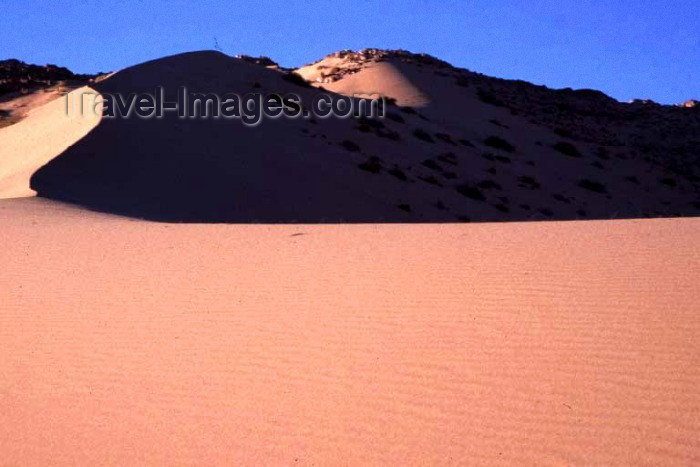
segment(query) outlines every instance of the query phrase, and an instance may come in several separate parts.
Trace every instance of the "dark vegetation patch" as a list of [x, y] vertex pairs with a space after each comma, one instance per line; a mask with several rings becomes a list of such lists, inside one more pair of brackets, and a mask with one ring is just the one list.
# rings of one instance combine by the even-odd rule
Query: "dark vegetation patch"
[[504, 107], [505, 105], [503, 101], [492, 92], [483, 89], [482, 87], [477, 90], [477, 97], [484, 103], [498, 107]]
[[487, 146], [497, 149], [512, 153], [515, 152], [515, 147], [504, 139], [497, 136], [491, 136], [485, 139], [483, 143]]
[[375, 134], [379, 137], [389, 139], [393, 141], [398, 141], [402, 138], [401, 137], [399, 133], [390, 129], [378, 129]]
[[478, 187], [484, 189], [496, 189], [500, 190], [502, 189], [501, 185], [496, 182], [492, 180], [483, 180], [477, 184]]
[[555, 200], [569, 204], [572, 202], [562, 194], [554, 194], [553, 197]]
[[534, 177], [528, 176], [519, 176], [518, 179], [518, 186], [522, 188], [527, 188], [532, 190], [539, 189], [541, 185]]
[[411, 212], [411, 206], [408, 204], [402, 203], [404, 204], [399, 204], [397, 207], [402, 210], [406, 212]]
[[354, 142], [349, 140], [345, 140], [340, 143], [339, 144], [345, 149], [351, 152], [358, 152], [360, 151], [360, 147]]
[[463, 139], [459, 139], [459, 143], [467, 147], [475, 147], [473, 143], [470, 141], [466, 139], [462, 138]]
[[381, 163], [377, 157], [373, 156], [366, 161], [357, 165], [361, 169], [374, 174], [379, 173], [382, 169]]
[[582, 157], [581, 153], [578, 150], [573, 144], [566, 142], [559, 142], [554, 144], [553, 148], [560, 153], [569, 157], [578, 158]]
[[457, 155], [451, 152], [447, 152], [449, 153], [445, 153], [438, 156], [438, 159], [443, 162], [446, 163], [453, 165], [458, 165]]
[[659, 179], [659, 182], [664, 185], [672, 188], [677, 186], [677, 183], [675, 179], [666, 177], [668, 178], [663, 178]]
[[422, 165], [433, 170], [440, 171], [444, 170], [441, 166], [431, 159], [427, 159], [422, 162]]
[[493, 119], [489, 120], [490, 123], [501, 128], [507, 129], [511, 128], [509, 126], [504, 124], [498, 120], [496, 119]]
[[431, 143], [434, 143], [434, 140], [430, 134], [425, 131], [421, 129], [418, 129], [414, 130], [413, 135], [417, 138], [423, 141]]
[[290, 71], [282, 75], [282, 79], [298, 86], [309, 88], [313, 88], [310, 83], [295, 71]]
[[435, 136], [440, 140], [444, 142], [452, 145], [456, 145], [456, 144], [452, 139], [450, 135], [445, 133], [435, 133]]
[[464, 77], [461, 76], [456, 78], [455, 83], [458, 86], [468, 88], [466, 87], [470, 87], [470, 83], [468, 79], [465, 77]]
[[635, 184], [639, 184], [640, 183], [637, 177], [635, 176], [628, 176], [624, 179], [630, 182]]
[[495, 155], [494, 157], [496, 161], [503, 163], [511, 163], [511, 158], [510, 158], [506, 156], [499, 155]]
[[359, 124], [361, 125], [365, 125], [371, 128], [376, 129], [380, 129], [385, 127], [384, 123], [377, 119], [373, 119], [365, 117], [366, 116], [362, 116], [357, 119]]
[[571, 138], [573, 137], [570, 131], [569, 130], [558, 127], [554, 129], [554, 133], [560, 137]]
[[456, 189], [459, 193], [468, 198], [479, 201], [485, 201], [486, 199], [482, 191], [477, 187], [465, 183], [457, 186]]
[[425, 177], [419, 176], [418, 178], [421, 180], [433, 185], [438, 186], [442, 186], [442, 185], [439, 181], [434, 175], [432, 175]]
[[401, 168], [397, 166], [387, 171], [389, 174], [393, 176], [402, 181], [406, 181], [409, 179], [408, 178]]
[[579, 182], [578, 186], [587, 190], [594, 192], [603, 194], [607, 193], [606, 187], [602, 184], [598, 182], [592, 181], [587, 179], [583, 179]]

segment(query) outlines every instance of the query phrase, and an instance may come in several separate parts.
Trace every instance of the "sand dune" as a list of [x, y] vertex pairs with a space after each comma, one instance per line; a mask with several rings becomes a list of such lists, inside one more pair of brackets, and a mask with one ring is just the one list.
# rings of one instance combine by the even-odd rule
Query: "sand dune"
[[[91, 131], [100, 122], [100, 117], [94, 113], [85, 113], [82, 117], [70, 118], [66, 113], [66, 99], [75, 99], [78, 103], [81, 98], [87, 103], [95, 91], [87, 86], [73, 91], [68, 95], [36, 107], [29, 111], [27, 118], [9, 127], [0, 129], [0, 191], [0, 199], [34, 195], [35, 191], [30, 188], [30, 178], [38, 169], [60, 154]], [[33, 98], [45, 99], [51, 97], [49, 93], [43, 93]]]
[[[668, 115], [662, 144], [641, 153], [627, 111], [594, 92], [557, 92], [478, 76], [423, 55], [379, 53], [379, 62], [343, 52], [297, 71], [330, 93], [380, 92], [396, 99], [383, 122], [331, 119], [274, 120], [252, 129], [231, 121], [66, 118], [63, 99], [34, 108], [23, 121], [0, 130], [0, 197], [41, 196], [0, 201], [0, 449], [3, 464], [384, 464], [697, 464], [700, 460], [700, 397], [698, 392], [700, 219], [432, 225], [402, 223], [633, 217], [699, 214], [698, 191], [686, 145], [696, 122], [692, 109], [629, 110], [646, 125]], [[150, 92], [159, 84], [170, 94], [183, 85], [201, 92], [296, 92], [308, 102], [320, 89], [285, 79], [285, 70], [254, 59], [235, 59], [216, 52], [197, 52], [168, 57], [127, 68], [73, 94]], [[610, 119], [618, 141], [612, 141], [590, 113]], [[554, 104], [558, 122], [579, 122], [572, 127], [555, 128], [546, 118]], [[298, 224], [341, 221], [403, 224], [335, 225]], [[297, 223], [290, 225], [211, 225], [217, 223]]]
[[697, 219], [473, 225], [241, 226], [148, 223], [93, 213], [35, 198], [0, 202], [3, 247], [0, 251], [0, 448], [3, 464], [18, 465], [250, 463], [316, 465], [339, 464], [652, 464], [691, 465], [699, 463], [700, 399], [698, 395], [700, 268]]
[[[340, 53], [296, 71], [310, 79], [322, 78], [317, 84], [337, 98], [342, 94], [379, 92], [396, 99], [383, 120], [370, 122], [353, 119], [276, 119], [250, 129], [238, 121], [165, 118], [67, 122], [58, 102], [42, 107], [20, 124], [1, 130], [0, 197], [32, 194], [73, 203], [95, 210], [153, 220], [184, 222], [427, 222], [595, 219], [687, 216], [700, 215], [700, 195], [692, 135], [700, 126], [695, 109], [625, 106], [594, 91], [553, 91], [524, 83], [499, 80], [456, 68], [431, 57], [404, 52]], [[115, 93], [152, 92], [155, 86], [164, 86], [169, 101], [181, 86], [201, 92], [224, 93], [298, 93], [307, 105], [322, 90], [285, 79], [285, 69], [267, 65], [270, 60], [238, 59], [206, 50], [167, 57], [127, 68], [93, 84], [96, 92]]]
[[[319, 123], [307, 120], [270, 120], [255, 128], [245, 127], [240, 121], [185, 119], [169, 114], [159, 120], [122, 119], [105, 120], [84, 138], [40, 170], [32, 177], [32, 186], [43, 196], [78, 203], [95, 209], [157, 220], [207, 222], [393, 221], [410, 219], [408, 215], [397, 208], [394, 199], [385, 199], [366, 186], [366, 175], [355, 167], [360, 158], [350, 156], [340, 144], [355, 123], [336, 119], [325, 121], [323, 135], [310, 133], [310, 128]], [[214, 52], [201, 52], [170, 57], [125, 69], [95, 86], [98, 90], [111, 93], [152, 92], [156, 85], [166, 89], [166, 100], [173, 100], [180, 86], [218, 94], [258, 92], [299, 93], [307, 103], [317, 91], [284, 81], [282, 73]]]
[[[6, 102], [0, 109], [26, 118], [0, 130], [0, 199], [0, 214], [0, 465], [180, 465], [189, 464], [358, 465], [492, 465], [496, 464], [695, 465], [700, 464], [700, 361], [699, 218], [460, 225], [456, 222], [700, 215], [697, 141], [700, 119], [697, 109], [619, 103], [597, 91], [551, 90], [525, 83], [486, 77], [425, 55], [370, 49], [359, 52], [343, 51], [296, 70], [311, 86], [267, 58], [234, 58], [212, 51], [187, 53], [146, 62], [103, 77], [70, 95], [83, 100], [88, 93], [139, 94], [163, 85], [169, 101], [182, 85], [197, 93], [298, 93], [306, 104], [321, 91], [335, 96], [377, 92], [392, 98], [383, 121], [311, 118], [267, 120], [252, 129], [237, 121], [167, 118], [147, 119], [67, 118], [65, 100], [41, 93]], [[27, 81], [21, 73], [13, 77], [13, 90]]]
[[377, 93], [395, 99], [398, 104], [405, 106], [413, 106], [422, 107], [431, 102], [431, 98], [426, 93], [428, 86], [422, 89], [409, 80], [405, 71], [401, 69], [401, 65], [387, 62], [373, 63], [368, 64], [356, 73], [351, 73], [336, 81], [328, 81], [324, 72], [328, 70], [342, 72], [343, 66], [347, 66], [347, 61], [334, 57], [325, 59], [314, 64], [295, 70], [302, 76], [311, 82], [324, 88], [344, 95], [363, 94], [372, 94]]

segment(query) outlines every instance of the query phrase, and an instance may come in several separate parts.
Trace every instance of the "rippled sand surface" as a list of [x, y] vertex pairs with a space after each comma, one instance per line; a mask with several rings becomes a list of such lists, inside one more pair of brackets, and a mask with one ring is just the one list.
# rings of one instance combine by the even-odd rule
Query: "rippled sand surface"
[[145, 222], [93, 213], [35, 198], [3, 201], [0, 206], [0, 448], [3, 465], [259, 463], [263, 464], [498, 464], [519, 462], [547, 464], [697, 464], [700, 460], [700, 408], [698, 360], [700, 353], [700, 219], [605, 221], [555, 223], [444, 225], [183, 225]]

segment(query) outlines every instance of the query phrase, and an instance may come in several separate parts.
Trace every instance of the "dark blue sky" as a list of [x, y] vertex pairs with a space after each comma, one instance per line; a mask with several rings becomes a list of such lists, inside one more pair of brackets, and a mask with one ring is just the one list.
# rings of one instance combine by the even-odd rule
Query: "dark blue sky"
[[84, 0], [4, 1], [0, 15], [0, 58], [15, 58], [34, 63], [57, 63], [81, 73], [112, 70], [177, 52], [214, 48], [214, 37], [227, 54], [267, 55], [286, 66], [299, 66], [341, 49], [397, 48], [429, 53], [459, 66], [497, 77], [522, 79], [552, 87], [592, 88], [601, 90], [618, 99], [650, 98], [663, 103], [676, 103], [700, 96], [700, 5], [697, 0], [337, 0], [330, 1], [258, 0], [134, 0], [112, 1]]

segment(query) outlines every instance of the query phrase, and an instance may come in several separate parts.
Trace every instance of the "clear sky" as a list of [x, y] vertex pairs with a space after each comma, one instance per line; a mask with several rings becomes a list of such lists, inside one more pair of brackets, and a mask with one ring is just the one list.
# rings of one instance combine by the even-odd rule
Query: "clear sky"
[[700, 99], [700, 0], [306, 0], [129, 0], [113, 1], [91, 0], [4, 0], [0, 9], [0, 58], [16, 58], [33, 63], [55, 63], [79, 72], [109, 71], [173, 53], [214, 48], [215, 39], [226, 54], [268, 55], [285, 66], [300, 66], [340, 49], [381, 48], [401, 48], [416, 52], [426, 52], [459, 66], [497, 77], [521, 79], [548, 86], [599, 89], [620, 100], [648, 98], [664, 103], [678, 103], [692, 98]]

